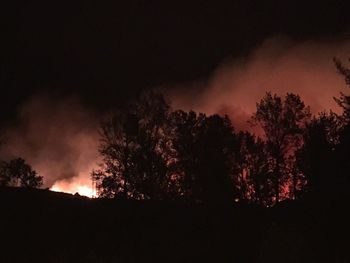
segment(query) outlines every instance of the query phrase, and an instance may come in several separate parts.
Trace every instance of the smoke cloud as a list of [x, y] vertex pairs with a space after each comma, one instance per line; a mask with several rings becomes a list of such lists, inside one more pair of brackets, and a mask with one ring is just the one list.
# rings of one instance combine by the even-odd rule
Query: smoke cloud
[[283, 97], [289, 91], [300, 95], [306, 104], [310, 106], [313, 113], [331, 109], [338, 113], [340, 109], [332, 97], [338, 97], [341, 91], [346, 92], [350, 90], [345, 84], [344, 79], [337, 72], [333, 62], [333, 56], [345, 62], [350, 55], [350, 40], [327, 42], [308, 41], [300, 43], [281, 37], [276, 37], [266, 40], [246, 57], [226, 60], [218, 67], [208, 79], [174, 86], [165, 90], [176, 108], [199, 111], [211, 114], [215, 113], [228, 114], [231, 118], [236, 128], [242, 130], [250, 130], [247, 120], [256, 108], [256, 104], [268, 90]]
[[59, 101], [47, 95], [38, 95], [33, 97], [19, 108], [17, 123], [5, 131], [3, 137], [4, 142], [1, 148], [2, 159], [8, 159], [16, 157], [23, 157], [40, 175], [44, 176], [44, 185], [49, 188], [55, 183], [66, 186], [73, 181], [77, 181], [80, 184], [91, 185], [89, 178], [91, 170], [97, 166], [97, 162], [99, 158], [97, 149], [99, 140], [98, 133], [98, 126], [99, 120], [95, 113], [83, 106], [81, 102], [76, 98], [67, 98]]
[[[332, 98], [342, 91], [346, 93], [348, 89], [342, 77], [337, 72], [333, 62], [333, 57], [337, 57], [343, 61], [350, 57], [350, 40], [327, 42], [312, 41], [300, 43], [281, 37], [277, 37], [266, 40], [246, 57], [225, 60], [207, 79], [165, 87], [163, 91], [170, 99], [174, 108], [199, 111], [209, 114], [217, 113], [222, 114], [228, 114], [231, 118], [236, 129], [241, 130], [252, 130], [247, 121], [256, 108], [256, 104], [264, 95], [267, 90], [282, 96], [289, 92], [300, 94], [306, 105], [310, 105], [314, 113], [326, 110], [341, 111]], [[98, 148], [99, 140], [98, 129], [100, 116], [93, 110], [86, 107], [75, 97], [58, 100], [48, 95], [36, 95], [27, 100], [19, 109], [16, 123], [4, 131], [0, 151], [0, 159], [8, 159], [19, 156], [24, 158], [40, 175], [44, 176], [44, 185], [53, 189], [71, 192], [78, 192], [88, 195], [91, 188], [90, 173], [97, 165], [99, 161]]]

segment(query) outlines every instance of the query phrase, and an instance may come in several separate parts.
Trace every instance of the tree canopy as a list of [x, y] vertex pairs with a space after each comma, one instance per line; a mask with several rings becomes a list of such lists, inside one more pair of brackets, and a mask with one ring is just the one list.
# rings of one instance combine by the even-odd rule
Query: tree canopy
[[38, 175], [36, 171], [32, 169], [32, 167], [26, 163], [24, 159], [20, 158], [16, 158], [7, 162], [3, 161], [0, 165], [0, 186], [16, 186], [32, 188], [37, 188], [42, 186], [43, 182], [43, 177]]
[[[349, 170], [350, 142], [350, 98], [344, 94], [335, 99], [343, 109], [343, 114], [339, 115], [333, 112], [323, 112], [313, 116], [298, 94], [288, 93], [282, 97], [268, 91], [256, 105], [256, 109], [249, 122], [262, 131], [262, 137], [247, 131], [236, 132], [228, 116], [208, 115], [191, 111], [173, 110], [168, 102], [161, 94], [154, 92], [145, 92], [136, 100], [114, 113], [101, 124], [101, 135], [100, 152], [103, 159], [100, 169], [93, 171], [92, 176], [96, 183], [101, 197], [141, 199], [183, 199], [198, 202], [246, 202], [269, 206], [286, 199], [297, 199], [305, 194], [325, 190], [331, 181], [334, 189], [349, 185], [350, 180], [347, 174]], [[350, 70], [344, 67], [339, 61], [335, 60], [336, 68], [350, 85]]]

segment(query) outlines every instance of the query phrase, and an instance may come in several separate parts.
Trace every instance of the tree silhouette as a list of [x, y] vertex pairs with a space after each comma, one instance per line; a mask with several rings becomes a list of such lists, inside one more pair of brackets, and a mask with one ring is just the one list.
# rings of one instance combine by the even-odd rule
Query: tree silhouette
[[309, 108], [305, 106], [299, 96], [288, 92], [284, 100], [279, 97], [268, 92], [262, 100], [257, 105], [257, 110], [252, 117], [253, 123], [260, 126], [264, 132], [268, 153], [267, 160], [269, 164], [272, 177], [273, 187], [275, 202], [279, 202], [281, 198], [281, 191], [286, 182], [290, 179], [287, 171], [291, 156], [293, 157], [295, 150], [301, 146], [302, 142], [302, 136], [303, 128], [311, 116]]
[[206, 202], [216, 202], [233, 201], [234, 197], [233, 172], [234, 156], [234, 152], [236, 145], [236, 139], [234, 134], [232, 125], [228, 117], [220, 117], [219, 115], [205, 116], [203, 113], [198, 115], [193, 112], [186, 113], [182, 111], [178, 111], [173, 113], [173, 121], [175, 124], [175, 137], [173, 145], [176, 153], [176, 166], [183, 179], [184, 194], [188, 198], [195, 200]]
[[[346, 191], [350, 184], [350, 179], [348, 175], [350, 170], [350, 149], [350, 96], [343, 93], [341, 93], [339, 98], [335, 98], [336, 102], [343, 108], [342, 121], [343, 119], [343, 127], [339, 133], [339, 142], [335, 149], [335, 157], [337, 170], [335, 172], [338, 176], [336, 177], [340, 180], [339, 185], [339, 190], [343, 190]], [[344, 78], [347, 85], [350, 86], [350, 69], [346, 68], [338, 59], [334, 59], [335, 64], [338, 71]]]
[[101, 169], [93, 171], [92, 176], [97, 182], [101, 196], [110, 197], [118, 197], [142, 199], [160, 199], [169, 198], [173, 189], [173, 183], [169, 174], [168, 164], [171, 157], [168, 118], [170, 107], [163, 97], [159, 94], [151, 92], [141, 94], [139, 99], [124, 109], [116, 113], [109, 119], [101, 124], [101, 144], [99, 150], [103, 158], [103, 162]]
[[26, 163], [24, 159], [20, 158], [16, 158], [7, 162], [2, 162], [0, 169], [0, 179], [1, 177], [0, 184], [3, 186], [16, 186], [32, 188], [37, 188], [43, 185], [43, 177], [37, 175], [36, 171], [33, 170], [31, 166]]
[[266, 149], [266, 145], [263, 140], [248, 132], [241, 132], [238, 134], [239, 150], [236, 159], [238, 165], [235, 182], [236, 188], [240, 188], [240, 193], [239, 200], [264, 205], [270, 205], [271, 203], [270, 196], [272, 184], [269, 168], [269, 165], [266, 158], [267, 154]]
[[335, 163], [334, 167], [336, 168], [334, 172], [336, 176], [336, 178], [338, 182], [338, 189], [339, 193], [342, 192], [348, 192], [348, 191], [350, 184], [350, 179], [349, 175], [350, 167], [350, 124], [346, 123], [342, 130], [340, 131], [339, 138], [339, 144], [336, 145], [335, 150]]
[[161, 94], [152, 92], [142, 94], [139, 100], [136, 104], [135, 113], [139, 118], [139, 133], [137, 139], [139, 147], [137, 158], [138, 168], [138, 173], [142, 176], [138, 182], [138, 188], [142, 189], [142, 191], [146, 198], [153, 199], [159, 199], [170, 198], [175, 190], [175, 182], [173, 181], [169, 172], [169, 166], [172, 160], [171, 137], [171, 128], [169, 122], [170, 107], [168, 103]]
[[126, 111], [121, 110], [115, 114], [112, 117], [101, 124], [100, 135], [101, 133], [101, 143], [99, 151], [103, 157], [103, 167], [99, 170], [94, 170], [92, 176], [98, 183], [101, 197], [114, 197], [118, 196], [124, 198], [128, 198], [130, 195], [134, 197], [137, 194], [132, 181], [136, 175], [135, 166], [135, 153], [137, 145], [136, 142], [136, 137], [138, 133], [138, 121], [136, 116]]
[[214, 202], [228, 200], [233, 200], [233, 169], [236, 140], [230, 120], [226, 117], [221, 117], [217, 115], [209, 116], [192, 112], [176, 111], [171, 113], [169, 105], [160, 94], [152, 92], [142, 94], [137, 101], [122, 110], [120, 110], [101, 124], [101, 142], [99, 150], [103, 158], [101, 168], [92, 172], [92, 177], [96, 181], [101, 197], [118, 197], [138, 199], [166, 199], [183, 198], [207, 202]]
[[329, 114], [325, 113], [321, 113], [318, 117], [314, 117], [307, 125], [305, 129], [303, 146], [296, 153], [298, 169], [305, 175], [307, 179], [308, 191], [315, 191], [326, 190], [334, 181], [334, 176], [331, 181], [331, 175], [334, 175], [335, 164], [334, 151], [339, 142], [339, 133], [342, 128], [342, 121], [340, 117], [331, 111]]
[[12, 177], [10, 173], [9, 174], [8, 163], [3, 161], [2, 161], [0, 165], [0, 186], [12, 186], [17, 184], [17, 179], [16, 177]]
[[172, 144], [175, 155], [174, 161], [171, 167], [173, 174], [178, 178], [180, 195], [186, 199], [195, 199], [195, 192], [194, 192], [196, 181], [199, 171], [199, 158], [198, 154], [199, 150], [198, 136], [199, 132], [203, 125], [206, 117], [204, 114], [198, 114], [192, 111], [188, 112], [177, 110], [172, 113], [170, 118], [173, 131]]
[[[97, 183], [100, 196], [139, 199], [172, 199], [181, 198], [203, 202], [217, 202], [230, 201], [251, 202], [264, 205], [271, 205], [289, 197], [294, 199], [300, 196], [307, 181], [306, 176], [310, 176], [310, 186], [313, 179], [310, 170], [315, 168], [304, 160], [310, 160], [317, 138], [312, 131], [318, 128], [316, 119], [309, 124], [311, 115], [309, 110], [297, 94], [288, 94], [283, 98], [268, 93], [257, 105], [257, 110], [252, 117], [252, 122], [262, 128], [264, 135], [262, 139], [247, 132], [235, 133], [229, 118], [216, 115], [207, 116], [204, 114], [179, 110], [172, 112], [169, 105], [162, 95], [152, 92], [143, 94], [134, 102], [116, 112], [101, 124], [101, 141], [99, 150], [103, 159], [100, 169], [93, 171], [92, 176]], [[331, 123], [331, 119], [321, 117], [317, 120], [326, 126], [326, 120]], [[332, 128], [328, 125], [328, 140], [336, 140], [330, 134]]]
[[[348, 123], [350, 119], [350, 96], [343, 94], [345, 93], [340, 93], [340, 97], [335, 99], [338, 104], [343, 110], [343, 115]], [[346, 68], [338, 59], [335, 58], [333, 59], [338, 72], [340, 74], [343, 76], [347, 85], [350, 86], [350, 69]]]

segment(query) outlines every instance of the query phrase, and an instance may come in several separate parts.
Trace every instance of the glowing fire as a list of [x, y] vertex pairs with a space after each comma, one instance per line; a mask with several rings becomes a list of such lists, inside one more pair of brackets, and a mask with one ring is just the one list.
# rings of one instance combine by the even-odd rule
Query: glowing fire
[[70, 181], [64, 180], [60, 180], [62, 181], [58, 181], [49, 189], [52, 191], [58, 192], [62, 192], [74, 194], [78, 193], [80, 195], [90, 197], [90, 198], [95, 197], [96, 194], [91, 182], [86, 182], [85, 180], [81, 181], [77, 180]]

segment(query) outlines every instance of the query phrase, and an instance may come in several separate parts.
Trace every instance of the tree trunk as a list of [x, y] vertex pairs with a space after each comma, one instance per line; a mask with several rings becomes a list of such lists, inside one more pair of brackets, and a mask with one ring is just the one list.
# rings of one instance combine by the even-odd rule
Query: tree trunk
[[274, 185], [275, 191], [275, 200], [276, 204], [279, 203], [280, 199], [279, 185], [280, 183], [280, 164], [281, 162], [279, 157], [277, 157], [276, 160], [275, 177], [275, 181]]

